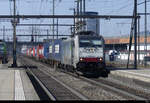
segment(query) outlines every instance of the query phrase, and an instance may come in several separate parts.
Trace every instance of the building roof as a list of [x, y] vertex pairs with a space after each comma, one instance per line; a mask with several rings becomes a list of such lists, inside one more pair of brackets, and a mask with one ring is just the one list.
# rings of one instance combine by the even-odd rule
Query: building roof
[[[129, 44], [129, 37], [121, 37], [123, 38], [119, 37], [120, 38], [117, 37], [115, 38], [104, 38], [105, 40], [105, 44]], [[145, 41], [145, 39], [143, 35], [141, 38], [140, 36], [140, 43], [144, 43]], [[150, 36], [148, 36], [147, 39], [147, 43], [150, 43]], [[134, 40], [132, 40], [132, 43], [134, 43]], [[133, 39], [134, 39], [134, 38], [133, 37]], [[138, 40], [137, 41], [138, 43]]]

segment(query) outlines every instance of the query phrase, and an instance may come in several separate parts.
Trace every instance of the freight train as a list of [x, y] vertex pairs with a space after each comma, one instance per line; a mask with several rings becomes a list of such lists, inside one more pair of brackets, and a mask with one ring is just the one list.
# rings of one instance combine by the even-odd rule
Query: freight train
[[91, 31], [81, 32], [77, 33], [73, 36], [66, 39], [63, 38], [61, 39], [48, 40], [50, 41], [43, 44], [29, 48], [27, 50], [27, 55], [35, 58], [38, 60], [40, 60], [46, 62], [50, 64], [55, 68], [63, 68], [68, 70], [79, 71], [83, 73], [99, 73], [106, 70], [105, 67], [105, 52], [104, 38], [101, 36]]

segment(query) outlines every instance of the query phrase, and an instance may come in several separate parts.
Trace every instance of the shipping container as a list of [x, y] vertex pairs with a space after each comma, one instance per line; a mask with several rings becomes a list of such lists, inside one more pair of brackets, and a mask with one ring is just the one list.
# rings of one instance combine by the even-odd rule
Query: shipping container
[[60, 62], [61, 61], [62, 53], [62, 39], [55, 39], [52, 44], [52, 59], [56, 59], [55, 60]]
[[49, 50], [48, 55], [48, 59], [51, 60], [53, 59], [53, 40], [52, 40], [48, 42], [49, 45], [48, 50], [49, 48], [48, 52]]
[[49, 55], [49, 43], [47, 42], [45, 43], [44, 43], [43, 47], [44, 45], [44, 58], [47, 59]]
[[37, 46], [37, 59], [41, 59], [44, 58], [44, 51], [43, 44], [42, 46], [41, 44]]
[[47, 59], [52, 60], [59, 61], [60, 63], [61, 59], [62, 54], [61, 56], [62, 50], [62, 39], [54, 39], [56, 40], [52, 40], [48, 42], [44, 43], [44, 58], [49, 58]]
[[35, 50], [35, 57], [37, 57], [37, 46], [34, 46]]
[[35, 46], [33, 46], [33, 57], [35, 57]]
[[27, 57], [29, 54], [29, 49], [27, 48], [26, 53]]
[[29, 56], [31, 56], [32, 48], [29, 48]]

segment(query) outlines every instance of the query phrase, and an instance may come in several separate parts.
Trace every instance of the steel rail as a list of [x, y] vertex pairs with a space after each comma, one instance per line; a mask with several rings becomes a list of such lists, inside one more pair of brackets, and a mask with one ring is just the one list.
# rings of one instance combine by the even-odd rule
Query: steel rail
[[[26, 66], [26, 70], [27, 69], [30, 74], [31, 72], [31, 74], [39, 84], [44, 91], [46, 93], [50, 100], [55, 101], [56, 101], [56, 99], [52, 94], [51, 92], [50, 94], [50, 92], [44, 85], [37, 77], [38, 76], [34, 75], [34, 73], [29, 69], [30, 68]], [[24, 60], [23, 64], [21, 60], [21, 64], [26, 65]], [[22, 60], [23, 60], [23, 59], [22, 58]]]
[[[35, 79], [39, 84], [47, 95], [50, 99], [50, 100], [55, 101], [56, 101], [56, 99], [52, 94], [51, 92], [50, 94], [50, 92], [44, 85], [36, 76], [37, 75], [33, 75], [35, 74], [28, 68], [30, 67], [26, 67], [27, 69]], [[26, 65], [24, 61], [24, 63], [21, 62], [21, 64]]]
[[[69, 90], [78, 97], [82, 100], [89, 100], [89, 99], [77, 91], [70, 87], [65, 84], [59, 80], [57, 79], [53, 76], [48, 74], [48, 72], [44, 71], [39, 68], [40, 71], [47, 75], [48, 75], [57, 82], [59, 83], [63, 86]], [[37, 79], [40, 83], [40, 80], [32, 73]], [[38, 65], [42, 66], [44, 66], [39, 63]], [[58, 99], [52, 98], [53, 99], [57, 100]], [[51, 94], [50, 97], [53, 97]], [[43, 67], [48, 68], [46, 66]], [[44, 86], [46, 89], [48, 89], [46, 87]], [[49, 90], [45, 90], [47, 91]], [[31, 70], [30, 69], [30, 71], [31, 71]], [[41, 84], [42, 84], [42, 83], [41, 82]], [[43, 87], [43, 86], [42, 85], [42, 87]]]
[[[146, 100], [146, 99], [132, 94], [127, 92], [123, 90], [118, 89], [114, 87], [107, 85], [103, 83], [100, 83], [91, 79], [85, 78], [87, 77], [79, 76], [78, 78], [86, 81], [92, 83], [90, 84], [95, 84], [102, 87], [105, 87], [111, 90], [115, 91], [124, 95], [129, 96], [132, 98], [136, 99], [137, 100]], [[76, 76], [69, 72], [63, 71], [68, 74], [76, 77]], [[40, 65], [42, 65], [41, 63]], [[43, 64], [43, 66], [44, 66], [44, 65]]]
[[105, 87], [112, 90], [127, 96], [131, 96], [130, 97], [135, 99], [138, 100], [146, 100], [146, 99], [132, 94], [122, 90], [116, 88], [105, 84], [104, 83], [100, 83], [96, 81], [82, 77], [79, 77], [87, 81], [95, 84], [99, 86]]
[[28, 67], [27, 68], [32, 75], [40, 85], [43, 89], [50, 99], [50, 100], [55, 101], [56, 101], [56, 99], [52, 94], [51, 92], [50, 94], [50, 92], [44, 85], [34, 74]]
[[[65, 87], [73, 93], [83, 100], [88, 100], [88, 98], [82, 95], [78, 92], [72, 88], [71, 88], [59, 80], [54, 77], [50, 75], [51, 78], [53, 79]], [[45, 73], [45, 74], [49, 75], [48, 73], [40, 69], [40, 71]]]
[[[101, 82], [100, 83], [94, 80], [86, 78], [82, 76], [78, 76], [79, 79], [84, 80], [92, 84], [94, 84], [101, 87], [104, 87], [117, 92], [118, 93], [122, 94], [126, 96], [130, 96], [130, 97], [135, 99], [138, 100], [146, 100], [146, 99], [132, 94], [120, 89], [113, 87]], [[63, 72], [73, 76], [76, 77], [78, 77], [72, 73], [64, 71]]]
[[[126, 96], [130, 96], [130, 97], [135, 99], [138, 100], [146, 100], [146, 99], [132, 94], [122, 90], [116, 88], [105, 84], [103, 83], [99, 83], [91, 79], [85, 78], [87, 77], [79, 76], [78, 77], [79, 79], [84, 80], [92, 84], [94, 84], [101, 87], [105, 87], [109, 89], [117, 92], [122, 94]], [[37, 65], [40, 65], [48, 69], [50, 69], [48, 67], [40, 63]], [[75, 77], [76, 77], [76, 76], [69, 72], [63, 71], [64, 72]]]
[[[90, 79], [87, 78], [82, 76], [78, 76], [79, 80], [80, 79], [88, 82], [95, 85], [106, 88], [113, 91], [114, 92], [116, 92], [125, 96], [127, 96], [134, 99], [139, 100], [147, 100], [145, 98], [138, 96], [135, 95], [131, 93], [129, 93], [125, 91], [111, 86], [107, 84], [103, 83], [100, 82], [100, 83], [94, 80]], [[77, 75], [74, 75], [74, 73], [68, 72], [67, 72], [63, 70], [63, 72], [72, 76], [77, 77]], [[49, 69], [49, 67], [44, 65], [41, 63], [37, 64], [40, 65], [45, 68]], [[43, 72], [48, 73], [46, 71]]]

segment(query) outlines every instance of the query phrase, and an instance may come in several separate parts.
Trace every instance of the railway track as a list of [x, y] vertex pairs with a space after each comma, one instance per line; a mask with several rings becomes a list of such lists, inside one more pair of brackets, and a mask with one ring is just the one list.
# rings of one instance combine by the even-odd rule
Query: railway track
[[[94, 79], [96, 78], [89, 79], [85, 77], [81, 76], [77, 77], [79, 78], [85, 81], [89, 82], [94, 85], [96, 85], [108, 91], [111, 91], [119, 95], [121, 95], [127, 99], [130, 100], [149, 100], [150, 94], [150, 93], [146, 93], [140, 90], [134, 89], [136, 88], [131, 88], [128, 86], [123, 85], [121, 84], [115, 83], [111, 81], [105, 80], [107, 79], [102, 78]], [[78, 76], [75, 75], [71, 73], [69, 73], [65, 71], [63, 71], [63, 72], [73, 76], [76, 77]]]
[[131, 87], [120, 84], [109, 81], [102, 78], [98, 79], [91, 79], [94, 80], [90, 82], [93, 83], [94, 83], [98, 85], [102, 86], [107, 89], [109, 89], [109, 90], [117, 93], [124, 96], [128, 99], [139, 100], [148, 100], [150, 96], [150, 93], [146, 93], [140, 90], [135, 89], [133, 88], [129, 88]]
[[[90, 79], [82, 76], [79, 76], [79, 77], [76, 75], [70, 72], [66, 72], [65, 70], [60, 70], [63, 72], [75, 77], [78, 77], [78, 78], [88, 82], [92, 84], [93, 85], [99, 86], [99, 87], [104, 89], [108, 91], [110, 91], [122, 96], [128, 100], [148, 100], [150, 96], [150, 93], [147, 93], [140, 90], [138, 90], [135, 88], [131, 88], [128, 86], [127, 86], [120, 84], [110, 81], [107, 80], [103, 78], [94, 79]], [[36, 64], [42, 68], [47, 68], [47, 71], [44, 71], [48, 73], [49, 67], [44, 65], [45, 64], [40, 63]]]
[[55, 101], [58, 100], [87, 100], [89, 99], [77, 91], [71, 88], [60, 81], [58, 80], [54, 77], [50, 75], [46, 72], [41, 69], [43, 68], [37, 68], [39, 69], [31, 68], [36, 66], [32, 66], [33, 64], [32, 65], [24, 59], [22, 59], [22, 63], [21, 64], [25, 66], [27, 68], [28, 72], [30, 72], [38, 82], [43, 89], [50, 99], [51, 100]]

